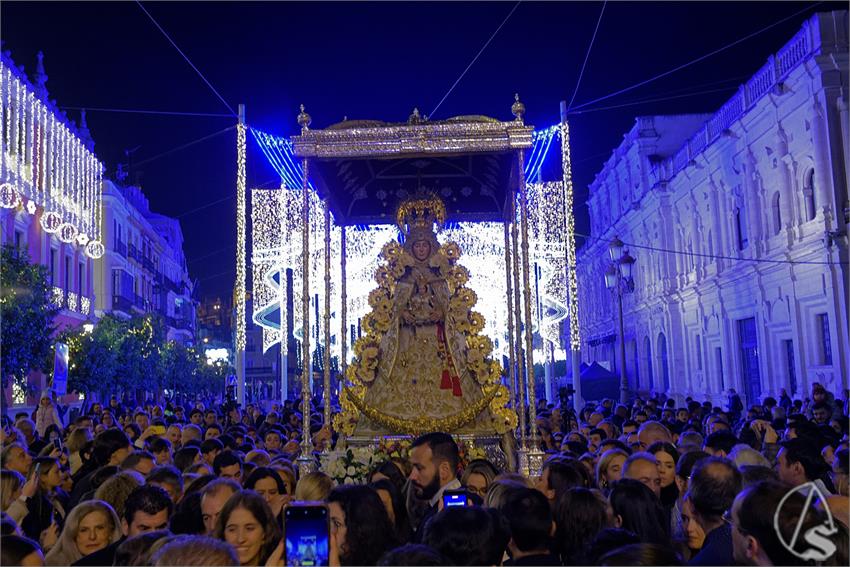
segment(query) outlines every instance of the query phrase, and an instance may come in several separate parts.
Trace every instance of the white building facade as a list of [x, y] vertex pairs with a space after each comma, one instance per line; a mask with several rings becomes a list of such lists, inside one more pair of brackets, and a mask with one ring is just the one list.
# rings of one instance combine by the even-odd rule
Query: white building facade
[[189, 277], [183, 246], [183, 236], [178, 220], [151, 212], [148, 201], [139, 187], [122, 185], [106, 180], [103, 187], [103, 232], [106, 252], [95, 268], [96, 315], [100, 316], [108, 312], [126, 316], [157, 313], [163, 317], [168, 328], [167, 339], [187, 344], [193, 344], [195, 332], [195, 305], [192, 296], [193, 285]]
[[735, 388], [749, 404], [785, 388], [792, 397], [805, 397], [815, 381], [836, 392], [847, 388], [850, 352], [848, 336], [848, 125], [848, 15], [846, 11], [816, 14], [714, 115], [640, 117], [590, 186], [591, 235], [578, 253], [584, 361], [606, 361], [612, 370], [619, 370], [619, 334], [615, 296], [605, 286], [604, 272], [611, 266], [607, 245], [617, 235], [634, 258], [634, 291], [623, 295], [626, 366], [630, 390], [721, 401], [727, 388]]

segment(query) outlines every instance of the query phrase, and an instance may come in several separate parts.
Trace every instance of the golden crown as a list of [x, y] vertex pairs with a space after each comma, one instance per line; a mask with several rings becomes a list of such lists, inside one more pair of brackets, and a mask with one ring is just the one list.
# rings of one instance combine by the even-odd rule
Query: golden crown
[[397, 226], [405, 235], [409, 235], [415, 229], [428, 229], [430, 232], [435, 222], [438, 230], [442, 228], [446, 219], [446, 210], [443, 201], [434, 195], [407, 200], [399, 205], [396, 215]]

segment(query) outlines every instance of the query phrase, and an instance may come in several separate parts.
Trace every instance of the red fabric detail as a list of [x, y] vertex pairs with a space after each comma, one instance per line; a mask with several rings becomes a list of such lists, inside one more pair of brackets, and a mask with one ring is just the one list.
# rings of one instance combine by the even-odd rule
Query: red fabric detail
[[452, 392], [455, 397], [461, 397], [462, 395], [459, 377], [457, 376], [452, 376]]
[[447, 369], [444, 369], [442, 373], [440, 389], [450, 389], [453, 387], [449, 372]]

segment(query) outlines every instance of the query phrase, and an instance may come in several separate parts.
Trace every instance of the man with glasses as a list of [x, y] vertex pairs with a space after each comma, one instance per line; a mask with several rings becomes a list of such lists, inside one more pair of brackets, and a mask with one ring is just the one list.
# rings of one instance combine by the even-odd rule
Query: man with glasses
[[[725, 517], [731, 525], [731, 531], [734, 561], [740, 565], [791, 565], [802, 564], [800, 557], [790, 551], [780, 540], [780, 536], [786, 542], [792, 541], [796, 530], [800, 544], [799, 548], [801, 552], [807, 546], [803, 534], [826, 521], [824, 515], [812, 505], [806, 510], [806, 498], [799, 492], [789, 494], [789, 486], [772, 481], [764, 481], [744, 490], [735, 500], [731, 510]], [[837, 543], [838, 534], [828, 537], [833, 543]]]

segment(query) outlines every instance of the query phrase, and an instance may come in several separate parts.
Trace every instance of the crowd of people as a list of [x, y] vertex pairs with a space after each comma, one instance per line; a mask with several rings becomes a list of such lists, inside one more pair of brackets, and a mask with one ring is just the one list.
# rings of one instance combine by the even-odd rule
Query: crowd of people
[[[321, 406], [303, 417], [291, 401], [270, 408], [205, 405], [145, 404], [137, 408], [112, 397], [107, 404], [93, 404], [65, 420], [49, 392], [43, 394], [36, 411], [4, 419], [2, 438], [0, 565], [282, 565], [288, 562], [282, 536], [286, 530], [285, 511], [296, 501], [323, 502], [329, 517], [329, 564], [337, 565], [848, 565], [848, 392], [835, 395], [816, 383], [809, 399], [793, 400], [784, 393], [746, 408], [732, 390], [725, 408], [690, 399], [679, 404], [662, 396], [635, 399], [628, 405], [606, 400], [589, 405], [577, 415], [568, 407], [541, 402], [528, 438], [546, 453], [539, 477], [501, 470], [485, 458], [464, 462], [453, 436], [436, 431], [414, 439], [408, 456], [385, 461], [370, 471], [367, 484], [338, 484], [321, 471], [299, 475], [297, 457], [310, 445], [313, 457], [339, 440], [322, 421]], [[467, 505], [444, 506], [443, 494], [463, 494]], [[302, 443], [302, 419], [309, 419], [310, 439]]]

